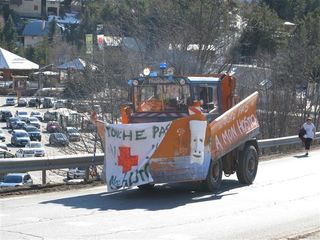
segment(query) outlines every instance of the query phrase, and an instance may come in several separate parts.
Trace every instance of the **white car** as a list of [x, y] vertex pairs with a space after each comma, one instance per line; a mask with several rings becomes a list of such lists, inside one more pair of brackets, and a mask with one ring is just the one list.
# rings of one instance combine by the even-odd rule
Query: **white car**
[[15, 155], [16, 157], [21, 158], [31, 157], [35, 157], [35, 150], [30, 148], [21, 148], [19, 149], [18, 149]]
[[17, 117], [22, 121], [27, 122], [29, 117], [28, 116], [28, 112], [27, 112], [23, 110], [17, 110], [15, 114], [15, 117]]
[[67, 127], [66, 130], [66, 136], [68, 137], [69, 141], [79, 141], [81, 140], [79, 131], [74, 127]]
[[67, 173], [67, 178], [68, 180], [73, 179], [84, 179], [86, 174], [86, 168], [84, 167], [78, 167], [74, 168], [70, 168]]
[[8, 151], [8, 147], [6, 143], [0, 143], [0, 151], [1, 149], [4, 150]]
[[25, 148], [32, 149], [34, 151], [34, 155], [37, 157], [41, 157], [45, 156], [45, 149], [42, 143], [37, 141], [30, 141], [25, 147]]
[[40, 129], [41, 124], [38, 118], [36, 117], [29, 117], [28, 121], [27, 122], [28, 124], [36, 127], [39, 129]]
[[24, 98], [20, 98], [18, 101], [18, 107], [25, 106], [27, 106], [27, 100]]
[[13, 187], [25, 185], [32, 185], [33, 183], [33, 181], [31, 177], [28, 173], [10, 173], [12, 174], [8, 174], [4, 177], [4, 181], [2, 182], [0, 182], [0, 187]]
[[13, 97], [7, 97], [6, 100], [6, 105], [9, 106], [14, 106], [16, 103], [16, 99]]
[[43, 121], [43, 116], [41, 112], [37, 111], [33, 111], [30, 113], [30, 117], [35, 117], [39, 119], [39, 121]]

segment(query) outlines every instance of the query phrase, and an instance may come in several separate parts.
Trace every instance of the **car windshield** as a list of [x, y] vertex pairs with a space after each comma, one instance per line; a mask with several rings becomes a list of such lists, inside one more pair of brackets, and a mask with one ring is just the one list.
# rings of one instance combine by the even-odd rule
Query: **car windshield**
[[186, 106], [188, 96], [190, 96], [190, 87], [187, 85], [181, 85], [175, 82], [169, 82], [167, 81], [163, 82], [159, 79], [161, 83], [157, 84], [153, 84], [149, 83], [143, 84], [144, 85], [134, 87], [135, 107], [136, 112], [151, 112], [174, 111], [186, 111], [187, 108], [181, 108], [182, 104]]
[[36, 116], [37, 114], [37, 116], [42, 114], [39, 112], [32, 112], [31, 114], [32, 116]]
[[39, 120], [38, 119], [33, 117], [34, 118], [30, 118], [29, 121], [32, 122], [38, 122]]
[[28, 134], [23, 132], [18, 132], [20, 133], [16, 133], [16, 137], [28, 137]]
[[78, 133], [78, 131], [76, 129], [72, 128], [67, 130], [69, 131], [67, 132], [72, 133]]
[[19, 119], [20, 118], [12, 117], [9, 119], [12, 123], [14, 121], [18, 121]]
[[30, 148], [42, 148], [42, 144], [40, 142], [36, 142], [34, 143], [30, 143]]
[[27, 132], [39, 132], [41, 131], [37, 128], [33, 126], [28, 126], [26, 129]]
[[29, 114], [26, 112], [19, 112], [18, 115], [23, 115], [24, 116]]
[[34, 151], [33, 150], [29, 150], [25, 149], [23, 150], [25, 154], [34, 154]]
[[59, 133], [57, 135], [56, 133], [56, 138], [59, 139], [64, 140], [65, 138], [63, 134]]
[[4, 182], [7, 183], [18, 183], [22, 182], [22, 176], [16, 175], [7, 175], [6, 177], [5, 175]]

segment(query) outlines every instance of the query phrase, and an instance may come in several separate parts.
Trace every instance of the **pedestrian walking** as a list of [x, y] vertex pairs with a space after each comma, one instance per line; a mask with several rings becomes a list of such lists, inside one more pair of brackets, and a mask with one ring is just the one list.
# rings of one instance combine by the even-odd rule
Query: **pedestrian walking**
[[304, 136], [305, 142], [304, 140], [305, 150], [306, 151], [305, 156], [308, 156], [311, 144], [315, 135], [316, 130], [314, 124], [312, 123], [312, 119], [309, 115], [309, 117], [307, 117], [306, 121], [302, 126], [302, 127], [305, 131], [306, 132]]
[[36, 104], [36, 108], [40, 108], [39, 105], [39, 99], [37, 97], [35, 101], [36, 102], [35, 106]]

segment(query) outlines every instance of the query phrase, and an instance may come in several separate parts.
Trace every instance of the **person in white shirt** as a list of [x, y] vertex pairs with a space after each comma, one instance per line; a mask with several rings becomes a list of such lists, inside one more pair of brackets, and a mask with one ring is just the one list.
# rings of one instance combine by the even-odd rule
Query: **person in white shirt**
[[306, 133], [304, 136], [305, 140], [305, 151], [306, 151], [305, 155], [308, 156], [308, 155], [312, 141], [315, 135], [316, 130], [314, 124], [312, 123], [312, 119], [311, 117], [307, 117], [307, 119], [305, 123], [301, 126], [305, 129]]

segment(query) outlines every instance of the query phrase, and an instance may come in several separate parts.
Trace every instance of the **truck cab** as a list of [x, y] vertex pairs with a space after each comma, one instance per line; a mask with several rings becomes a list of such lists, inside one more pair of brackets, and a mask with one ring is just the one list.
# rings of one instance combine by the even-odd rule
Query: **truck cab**
[[136, 78], [128, 81], [130, 87], [129, 101], [132, 103], [131, 106], [125, 106], [121, 109], [122, 117], [122, 123], [138, 123], [171, 121], [175, 119], [195, 114], [200, 112], [207, 117], [208, 122], [210, 122], [234, 105], [234, 98], [235, 79], [229, 75], [223, 74], [197, 75], [178, 76], [164, 75], [159, 75], [155, 73], [150, 73], [150, 75]]

